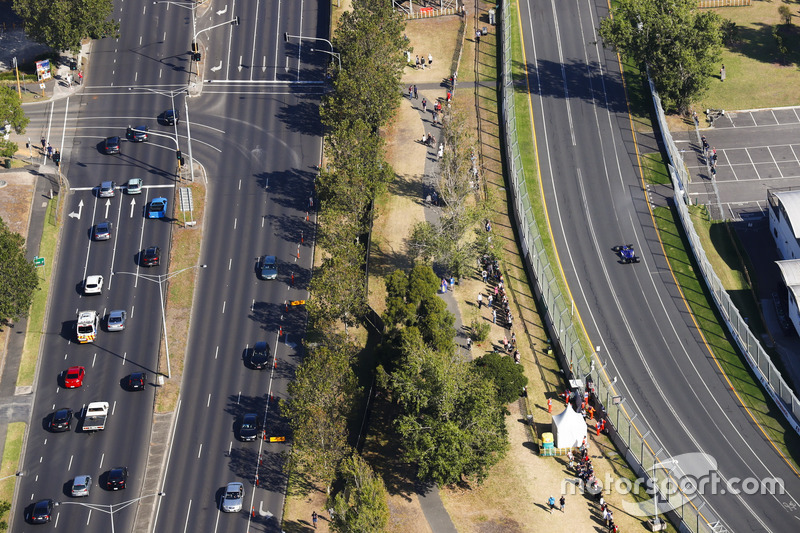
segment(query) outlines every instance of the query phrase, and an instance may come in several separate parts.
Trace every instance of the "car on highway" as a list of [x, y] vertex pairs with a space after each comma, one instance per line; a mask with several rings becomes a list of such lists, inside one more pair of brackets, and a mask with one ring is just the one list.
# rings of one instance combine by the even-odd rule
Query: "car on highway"
[[134, 127], [127, 127], [126, 138], [133, 142], [144, 142], [148, 140], [149, 127], [145, 125]]
[[166, 216], [168, 200], [164, 197], [160, 197], [152, 200], [149, 205], [147, 211], [147, 218], [152, 219], [156, 219], [165, 218]]
[[81, 366], [74, 366], [67, 369], [64, 374], [64, 388], [79, 388], [82, 386], [85, 375], [85, 367]]
[[107, 477], [106, 488], [109, 490], [118, 490], [125, 489], [128, 475], [128, 471], [127, 467], [117, 467], [110, 470]]
[[157, 246], [152, 246], [147, 248], [142, 252], [141, 257], [141, 262], [142, 266], [158, 266], [160, 263], [160, 248]]
[[108, 180], [101, 182], [98, 191], [98, 196], [102, 198], [110, 198], [115, 196], [116, 182]]
[[105, 143], [105, 153], [110, 155], [111, 154], [120, 154], [120, 148], [121, 140], [119, 136], [113, 136], [106, 138]]
[[133, 391], [141, 391], [145, 389], [147, 382], [147, 374], [143, 372], [137, 372], [129, 375], [127, 381], [126, 385], [128, 390]]
[[93, 235], [93, 239], [96, 241], [109, 240], [111, 236], [111, 232], [113, 226], [111, 222], [106, 220], [95, 225]]
[[51, 499], [44, 499], [36, 502], [33, 507], [29, 518], [29, 522], [34, 524], [50, 522], [54, 505], [54, 501]]
[[99, 294], [102, 292], [103, 282], [103, 275], [90, 275], [85, 279], [83, 288], [86, 295], [95, 294]]
[[268, 343], [263, 341], [257, 341], [252, 350], [247, 353], [246, 364], [251, 368], [261, 370], [268, 368], [269, 354], [270, 352]]
[[624, 264], [639, 263], [640, 259], [636, 254], [634, 248], [632, 244], [616, 246], [612, 249], [616, 252], [620, 259], [620, 262]]
[[179, 123], [180, 115], [178, 110], [174, 109], [169, 109], [164, 112], [164, 121], [166, 124], [171, 126]]
[[232, 482], [227, 484], [223, 498], [221, 507], [223, 512], [231, 513], [232, 512], [238, 512], [242, 510], [244, 495], [244, 491], [243, 484], [238, 482]]
[[242, 416], [239, 426], [239, 436], [240, 440], [247, 442], [255, 441], [258, 433], [258, 424], [257, 415], [254, 413], [247, 413]]
[[109, 312], [106, 322], [107, 331], [121, 331], [125, 329], [126, 320], [127, 314], [125, 310], [113, 310]]
[[89, 496], [90, 491], [92, 483], [92, 478], [88, 475], [77, 475], [73, 480], [71, 490], [71, 496], [76, 497], [82, 497]]
[[261, 279], [266, 280], [271, 280], [277, 278], [277, 266], [276, 257], [271, 255], [265, 255], [260, 259], [259, 264], [259, 271]]
[[140, 194], [142, 193], [143, 181], [141, 178], [130, 178], [127, 182], [126, 187], [126, 191], [128, 195]]
[[49, 429], [53, 432], [62, 432], [69, 431], [71, 426], [71, 422], [73, 418], [73, 411], [68, 408], [60, 408], [53, 413], [50, 418]]

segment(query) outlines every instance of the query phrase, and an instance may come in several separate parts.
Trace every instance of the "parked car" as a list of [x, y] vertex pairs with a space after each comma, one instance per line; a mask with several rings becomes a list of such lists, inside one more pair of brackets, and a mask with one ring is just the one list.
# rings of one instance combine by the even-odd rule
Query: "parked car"
[[125, 329], [126, 320], [127, 314], [125, 310], [113, 310], [109, 312], [106, 323], [107, 331], [121, 331]]
[[76, 497], [82, 497], [89, 496], [90, 491], [92, 483], [92, 478], [88, 475], [77, 475], [73, 480], [71, 491], [71, 496]]

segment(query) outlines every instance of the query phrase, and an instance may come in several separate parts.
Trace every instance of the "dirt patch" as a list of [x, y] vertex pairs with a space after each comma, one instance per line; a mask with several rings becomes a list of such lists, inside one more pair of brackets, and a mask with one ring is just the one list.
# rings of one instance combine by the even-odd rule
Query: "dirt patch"
[[[414, 65], [416, 56], [425, 59], [426, 67], [417, 69], [413, 66], [407, 67], [403, 74], [403, 82], [407, 84], [412, 83], [429, 83], [442, 82], [450, 78], [454, 59], [457, 52], [456, 42], [462, 20], [460, 16], [453, 15], [427, 19], [416, 19], [407, 22], [406, 35], [409, 39], [412, 48], [411, 57], [411, 65]], [[428, 54], [433, 55], [433, 64], [428, 64]]]
[[7, 186], [0, 189], [0, 217], [12, 231], [18, 233], [27, 238], [29, 216], [32, 198], [35, 185], [35, 176], [28, 171], [14, 172], [0, 173], [0, 180], [7, 182]]

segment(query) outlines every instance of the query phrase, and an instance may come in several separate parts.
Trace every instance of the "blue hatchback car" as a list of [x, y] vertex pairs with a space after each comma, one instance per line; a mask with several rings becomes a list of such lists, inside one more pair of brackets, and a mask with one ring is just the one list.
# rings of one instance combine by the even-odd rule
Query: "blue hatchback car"
[[147, 211], [147, 218], [153, 219], [164, 218], [166, 217], [168, 200], [164, 197], [160, 197], [152, 200], [149, 205]]

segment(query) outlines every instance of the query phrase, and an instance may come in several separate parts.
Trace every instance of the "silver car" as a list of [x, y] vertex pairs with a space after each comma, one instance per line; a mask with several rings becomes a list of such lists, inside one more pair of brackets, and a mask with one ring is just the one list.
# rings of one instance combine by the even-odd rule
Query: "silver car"
[[142, 191], [143, 181], [141, 178], [132, 178], [127, 181], [126, 190], [127, 194], [131, 195], [136, 194], [141, 194]]
[[110, 198], [115, 196], [115, 192], [116, 186], [115, 182], [111, 181], [105, 181], [100, 184], [98, 192], [98, 196], [102, 198]]
[[71, 492], [71, 496], [76, 497], [80, 497], [89, 496], [90, 488], [91, 490], [92, 480], [91, 476], [87, 475], [79, 475], [74, 478], [72, 485]]
[[243, 484], [238, 482], [232, 482], [227, 485], [222, 503], [222, 511], [230, 513], [233, 512], [238, 512], [242, 510], [244, 494]]
[[125, 329], [127, 315], [125, 310], [113, 310], [109, 312], [107, 319], [107, 331], [121, 331]]

